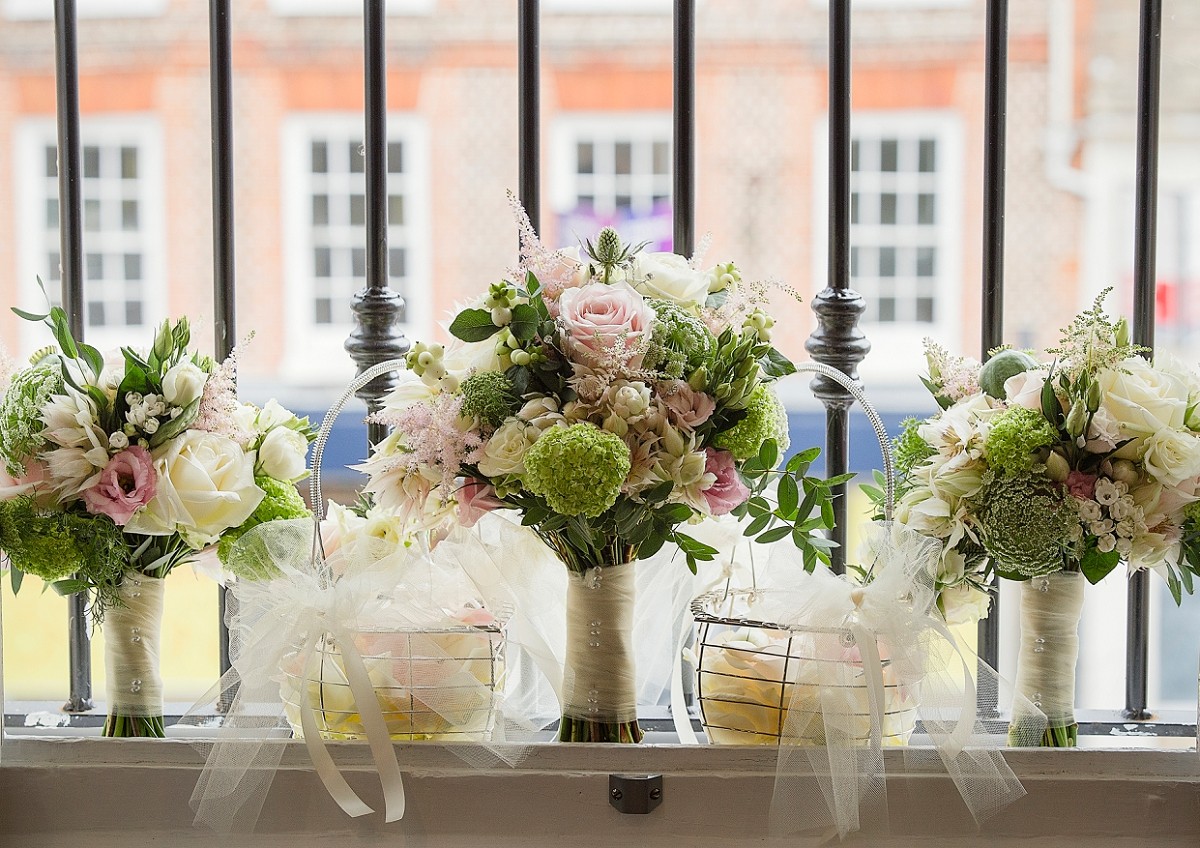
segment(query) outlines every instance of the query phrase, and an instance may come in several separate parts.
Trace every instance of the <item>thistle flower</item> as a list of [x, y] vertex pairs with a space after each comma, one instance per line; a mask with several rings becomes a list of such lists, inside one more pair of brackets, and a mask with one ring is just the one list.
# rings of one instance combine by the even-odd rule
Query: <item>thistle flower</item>
[[620, 437], [589, 424], [580, 423], [567, 427], [553, 428], [541, 435], [525, 455], [525, 483], [529, 490], [545, 499], [552, 510], [563, 515], [594, 518], [600, 516], [614, 504], [631, 466], [629, 448]]
[[718, 434], [713, 441], [713, 446], [727, 450], [737, 459], [744, 460], [757, 455], [763, 443], [768, 439], [775, 439], [781, 456], [786, 452], [790, 445], [786, 408], [767, 384], [759, 384], [751, 394], [745, 416], [730, 428]]

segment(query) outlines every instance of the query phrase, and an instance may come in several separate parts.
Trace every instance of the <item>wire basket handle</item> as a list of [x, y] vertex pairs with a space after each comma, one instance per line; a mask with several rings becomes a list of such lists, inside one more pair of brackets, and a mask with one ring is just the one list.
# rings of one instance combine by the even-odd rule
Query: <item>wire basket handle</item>
[[797, 373], [815, 373], [827, 377], [845, 388], [862, 407], [874, 431], [880, 447], [884, 466], [885, 484], [885, 520], [892, 521], [895, 497], [895, 472], [890, 440], [885, 426], [880, 416], [868, 399], [860, 384], [839, 370], [825, 364], [814, 362], [804, 362], [795, 365]]
[[313, 451], [312, 474], [310, 481], [310, 499], [315, 520], [319, 523], [324, 515], [324, 505], [321, 481], [321, 470], [323, 455], [334, 423], [339, 414], [355, 393], [380, 376], [391, 372], [407, 369], [407, 362], [403, 357], [385, 361], [372, 366], [352, 380], [340, 397], [325, 414]]

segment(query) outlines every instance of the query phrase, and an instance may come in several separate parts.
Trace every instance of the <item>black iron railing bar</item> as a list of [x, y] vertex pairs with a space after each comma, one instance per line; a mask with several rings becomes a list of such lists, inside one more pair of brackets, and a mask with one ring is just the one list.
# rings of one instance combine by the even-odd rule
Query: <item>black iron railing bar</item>
[[[67, 313], [70, 330], [77, 340], [84, 340], [84, 317], [80, 144], [76, 0], [55, 0], [55, 28], [61, 292], [63, 310]], [[68, 640], [70, 692], [64, 710], [70, 713], [83, 712], [93, 708], [89, 622], [86, 592], [68, 596]]]
[[[990, 351], [1004, 344], [1003, 321], [1005, 221], [1008, 10], [1008, 0], [988, 0], [986, 11], [984, 160], [981, 325], [981, 361], [986, 361]], [[992, 605], [989, 615], [978, 623], [978, 653], [981, 660], [994, 668], [998, 668], [999, 656], [1000, 603], [997, 580], [993, 580]]]
[[679, 255], [690, 257], [695, 249], [695, 83], [696, 7], [695, 0], [675, 0], [673, 12], [673, 158], [672, 167], [673, 189], [672, 195], [673, 237], [672, 250]]
[[[236, 343], [235, 217], [233, 177], [232, 60], [231, 18], [230, 0], [210, 0], [210, 119], [213, 223], [214, 319], [214, 342], [216, 359], [221, 362], [231, 353]], [[231, 668], [229, 631], [226, 623], [227, 589], [222, 585], [218, 590], [218, 634], [219, 668], [222, 675]]]
[[541, 234], [540, 207], [540, 0], [519, 0], [518, 11], [518, 113], [519, 151], [518, 196], [535, 231]]
[[[1160, 72], [1161, 57], [1162, 0], [1142, 0], [1140, 11], [1140, 30], [1136, 154], [1133, 337], [1136, 343], [1152, 349], [1155, 342], [1157, 198]], [[1123, 716], [1132, 719], [1148, 718], [1149, 572], [1142, 571], [1130, 576], [1127, 599], [1126, 668], [1126, 700]]]

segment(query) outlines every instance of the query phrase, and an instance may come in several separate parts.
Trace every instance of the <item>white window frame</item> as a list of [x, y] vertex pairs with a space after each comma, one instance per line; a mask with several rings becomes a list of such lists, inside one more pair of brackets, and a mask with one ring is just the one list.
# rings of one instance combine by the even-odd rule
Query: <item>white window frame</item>
[[[82, 18], [125, 18], [152, 17], [161, 15], [167, 10], [168, 0], [77, 0], [77, 17]], [[54, 18], [54, 3], [50, 0], [3, 0], [3, 17], [15, 20], [49, 20]]]
[[[285, 340], [281, 377], [296, 385], [344, 384], [354, 375], [354, 365], [343, 348], [354, 324], [316, 324], [313, 314], [314, 290], [311, 183], [311, 142], [318, 137], [361, 138], [364, 132], [362, 114], [311, 112], [290, 114], [282, 124], [282, 183]], [[389, 114], [388, 123], [389, 139], [403, 143], [404, 169], [402, 175], [389, 175], [389, 184], [400, 180], [404, 184], [406, 229], [406, 320], [400, 327], [409, 339], [426, 338], [431, 326], [431, 237], [428, 134], [424, 121], [411, 115]], [[396, 244], [389, 237], [389, 248]]]
[[[165, 219], [165, 188], [162, 129], [157, 119], [142, 113], [83, 118], [80, 125], [82, 148], [95, 144], [108, 147], [132, 145], [138, 147], [139, 219], [139, 245], [142, 250], [142, 323], [138, 332], [148, 337], [155, 325], [166, 317], [168, 289]], [[14, 134], [14, 183], [18, 209], [24, 212], [16, 215], [18, 240], [17, 261], [17, 301], [25, 310], [44, 312], [45, 303], [34, 279], [40, 275], [48, 288], [53, 285], [42, 258], [49, 248], [50, 229], [46, 224], [47, 183], [44, 148], [57, 146], [55, 122], [50, 118], [36, 118], [19, 123]], [[130, 337], [130, 326], [88, 327], [84, 305], [86, 342], [104, 350], [138, 342]], [[45, 328], [22, 320], [19, 344], [23, 354], [49, 343]], [[93, 238], [105, 236], [85, 230], [82, 235], [84, 263]], [[85, 267], [85, 301], [88, 286]]]
[[[573, 212], [580, 193], [576, 165], [576, 146], [578, 142], [588, 140], [605, 142], [628, 139], [637, 142], [672, 141], [671, 113], [654, 111], [609, 113], [591, 112], [563, 113], [555, 117], [551, 133], [550, 165], [551, 169], [551, 201], [556, 214]], [[671, 202], [672, 178], [669, 165], [665, 175], [634, 171], [632, 210], [647, 211], [645, 199], [662, 194]], [[598, 213], [607, 214], [613, 212], [605, 202], [597, 208]], [[559, 242], [570, 239], [572, 234], [559, 233]], [[615, 196], [615, 191], [606, 186], [604, 197]], [[600, 179], [607, 180], [610, 175], [606, 172]], [[674, 155], [668, 147], [668, 156]]]
[[647, 15], [670, 14], [673, 7], [672, 0], [542, 0], [541, 7], [543, 12], [562, 14], [605, 14], [609, 15], [620, 14], [624, 15], [633, 14]]
[[[272, 13], [282, 16], [309, 16], [322, 17], [361, 16], [363, 12], [362, 0], [269, 0], [269, 8]], [[436, 7], [436, 0], [386, 0], [386, 13], [390, 15], [418, 15], [431, 13]]]
[[[962, 323], [961, 283], [963, 271], [963, 231], [964, 131], [961, 117], [954, 112], [927, 110], [853, 112], [851, 119], [851, 138], [933, 138], [937, 144], [936, 171], [938, 178], [936, 195], [937, 258], [935, 272], [935, 319], [932, 323], [914, 322], [883, 323], [864, 320], [860, 323], [874, 351], [887, 351], [887, 355], [869, 355], [858, 369], [865, 380], [888, 384], [912, 381], [914, 364], [922, 362], [922, 341], [926, 336], [945, 341], [957, 349]], [[819, 293], [827, 285], [828, 183], [828, 119], [818, 121], [814, 131], [813, 222], [814, 243], [811, 294]], [[857, 225], [851, 225], [852, 236]]]

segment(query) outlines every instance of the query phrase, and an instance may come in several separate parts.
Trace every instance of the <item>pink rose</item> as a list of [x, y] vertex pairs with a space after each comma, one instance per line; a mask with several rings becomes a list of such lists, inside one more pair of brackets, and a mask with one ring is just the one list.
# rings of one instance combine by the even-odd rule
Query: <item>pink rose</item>
[[1071, 494], [1077, 498], [1085, 500], [1090, 500], [1094, 498], [1097, 476], [1073, 470], [1067, 475], [1066, 484]]
[[140, 446], [131, 446], [112, 457], [99, 476], [98, 482], [81, 493], [87, 509], [90, 513], [107, 515], [119, 526], [124, 526], [138, 509], [155, 497], [157, 480], [153, 458], [148, 450]]
[[470, 528], [474, 526], [481, 517], [487, 513], [503, 506], [502, 502], [496, 498], [493, 486], [474, 479], [466, 479], [455, 495], [458, 502], [458, 520], [463, 527]]
[[680, 380], [674, 380], [661, 385], [661, 393], [671, 421], [676, 427], [687, 432], [691, 432], [709, 419], [715, 410], [715, 400], [706, 393], [693, 390], [687, 382]]
[[749, 498], [750, 491], [741, 480], [735, 464], [733, 455], [728, 451], [705, 448], [707, 456], [705, 472], [716, 476], [714, 484], [702, 492], [712, 515], [725, 515]]
[[656, 315], [653, 310], [634, 289], [624, 282], [612, 284], [595, 283], [564, 291], [559, 300], [559, 324], [564, 329], [571, 351], [580, 357], [585, 364], [592, 366], [601, 364], [614, 355], [618, 362], [638, 367]]

